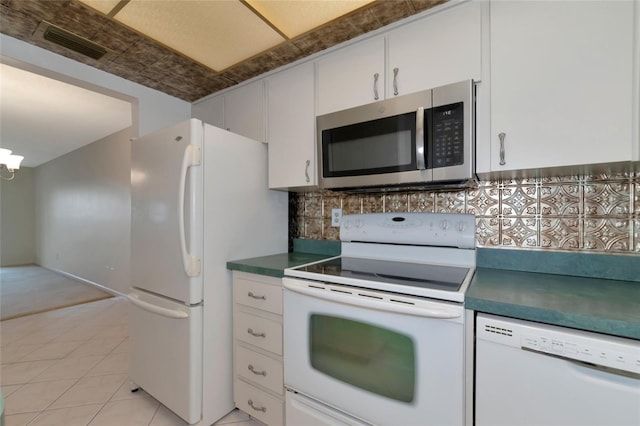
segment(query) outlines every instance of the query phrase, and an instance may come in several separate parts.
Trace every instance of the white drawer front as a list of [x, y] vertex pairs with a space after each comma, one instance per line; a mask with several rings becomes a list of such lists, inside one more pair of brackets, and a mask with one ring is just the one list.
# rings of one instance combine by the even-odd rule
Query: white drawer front
[[270, 389], [279, 394], [284, 395], [283, 380], [283, 366], [282, 362], [250, 350], [240, 346], [236, 346], [235, 365], [236, 374]]
[[284, 423], [284, 403], [283, 401], [264, 392], [240, 380], [234, 380], [234, 398], [238, 408], [270, 426], [282, 426]]
[[235, 277], [233, 282], [234, 300], [237, 303], [249, 306], [277, 314], [282, 316], [282, 287], [264, 283], [239, 277]]
[[236, 312], [234, 318], [234, 334], [236, 339], [243, 341], [282, 356], [282, 325], [281, 323], [243, 312]]

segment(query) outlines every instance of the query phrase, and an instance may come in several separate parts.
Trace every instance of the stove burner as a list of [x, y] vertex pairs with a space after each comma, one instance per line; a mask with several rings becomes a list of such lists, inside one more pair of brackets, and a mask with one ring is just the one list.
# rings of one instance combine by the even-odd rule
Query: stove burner
[[[304, 266], [296, 269], [304, 272], [369, 281], [412, 287], [432, 289], [455, 292], [459, 290], [469, 271], [468, 268], [426, 264], [421, 264], [346, 257], [340, 257], [323, 262]], [[409, 289], [406, 294], [412, 294]]]

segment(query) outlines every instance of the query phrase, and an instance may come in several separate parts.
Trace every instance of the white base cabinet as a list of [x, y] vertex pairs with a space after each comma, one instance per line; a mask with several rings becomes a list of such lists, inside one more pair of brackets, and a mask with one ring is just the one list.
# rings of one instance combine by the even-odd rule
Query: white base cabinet
[[281, 279], [237, 271], [233, 271], [234, 375], [234, 402], [239, 409], [269, 426], [284, 426], [284, 412], [285, 398], [283, 381], [282, 284]]
[[634, 47], [638, 42], [638, 35], [634, 33], [634, 22], [639, 4], [631, 0], [615, 1], [491, 1], [490, 6], [490, 156], [490, 170], [498, 171], [547, 168], [638, 160], [638, 141], [633, 138], [634, 114], [638, 114], [637, 82], [639, 69], [634, 62]]

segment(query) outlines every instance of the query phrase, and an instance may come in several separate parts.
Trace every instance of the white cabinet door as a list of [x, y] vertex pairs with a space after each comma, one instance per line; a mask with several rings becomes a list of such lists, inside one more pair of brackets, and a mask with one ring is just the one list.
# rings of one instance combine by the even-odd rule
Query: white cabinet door
[[219, 95], [192, 104], [192, 117], [200, 119], [207, 123], [233, 132], [261, 142], [265, 142], [264, 99], [263, 81], [259, 80], [225, 92]]
[[[634, 1], [617, 1], [496, 1], [491, 3], [491, 136], [491, 169], [495, 171], [563, 166], [631, 160], [633, 155], [632, 129], [633, 93]], [[500, 133], [504, 133], [504, 165], [500, 161]]]
[[289, 188], [313, 186], [317, 184], [315, 145], [315, 114], [314, 63], [307, 63], [291, 69], [280, 72], [267, 79], [268, 103], [268, 144], [269, 188]]
[[199, 119], [206, 123], [220, 128], [224, 128], [224, 95], [220, 95], [214, 97], [208, 98], [199, 102], [192, 104], [192, 117]]
[[224, 94], [225, 98], [225, 128], [233, 132], [250, 138], [254, 140], [263, 142], [265, 141], [264, 108], [264, 96], [263, 81], [259, 80], [249, 84], [241, 86]]
[[364, 41], [329, 54], [318, 61], [318, 115], [319, 115], [373, 102], [385, 98], [384, 88], [385, 84], [384, 70], [385, 66], [385, 42], [384, 37], [378, 37]]
[[481, 80], [481, 2], [468, 2], [436, 13], [391, 31], [388, 36], [387, 98], [428, 89], [459, 81], [471, 79]]

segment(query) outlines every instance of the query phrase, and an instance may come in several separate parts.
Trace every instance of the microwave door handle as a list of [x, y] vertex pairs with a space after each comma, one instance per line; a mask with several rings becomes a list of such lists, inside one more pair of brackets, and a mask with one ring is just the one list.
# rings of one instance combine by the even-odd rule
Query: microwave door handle
[[426, 168], [425, 156], [424, 121], [424, 107], [419, 107], [416, 112], [416, 154], [416, 165], [418, 170], [425, 170]]

